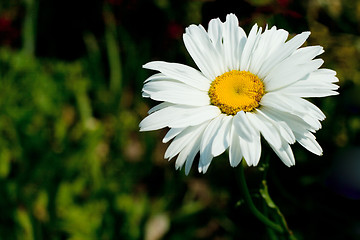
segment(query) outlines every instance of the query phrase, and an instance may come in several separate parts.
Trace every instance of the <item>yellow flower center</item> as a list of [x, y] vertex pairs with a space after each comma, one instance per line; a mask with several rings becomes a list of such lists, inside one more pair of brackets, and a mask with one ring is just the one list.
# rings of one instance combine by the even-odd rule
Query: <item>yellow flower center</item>
[[255, 75], [247, 71], [232, 70], [221, 75], [215, 78], [215, 79], [211, 84], [210, 88], [208, 92], [210, 98], [211, 104], [217, 106], [224, 114], [231, 115], [236, 115], [237, 112], [242, 111], [249, 112], [253, 110], [258, 107], [261, 99], [265, 92], [263, 82]]

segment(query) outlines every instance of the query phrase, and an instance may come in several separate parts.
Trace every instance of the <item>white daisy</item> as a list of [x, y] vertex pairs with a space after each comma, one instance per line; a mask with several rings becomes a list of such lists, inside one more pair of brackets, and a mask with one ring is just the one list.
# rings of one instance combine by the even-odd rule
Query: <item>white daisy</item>
[[224, 23], [217, 19], [211, 20], [207, 31], [201, 26], [192, 25], [187, 28], [183, 38], [186, 48], [200, 70], [181, 64], [156, 61], [145, 64], [143, 68], [160, 71], [146, 80], [143, 89], [143, 96], [162, 102], [149, 111], [149, 115], [140, 124], [140, 131], [149, 131], [169, 127], [170, 129], [162, 141], [165, 143], [172, 140], [165, 154], [165, 158], [171, 159], [177, 156], [175, 167], [180, 170], [185, 163], [185, 171], [187, 175], [196, 155], [200, 151], [199, 172], [205, 173], [214, 157], [218, 156], [228, 149], [230, 165], [236, 167], [243, 157], [249, 166], [257, 166], [261, 153], [260, 135], [262, 135], [285, 165], [290, 166], [296, 164], [290, 144], [297, 142], [314, 154], [321, 155], [322, 151], [313, 134], [322, 127], [320, 122], [326, 118], [319, 108], [303, 98], [308, 97], [323, 97], [337, 94], [338, 86], [332, 83], [338, 82], [335, 71], [328, 69], [319, 69], [324, 60], [314, 58], [324, 52], [322, 46], [311, 46], [299, 48], [309, 36], [311, 32], [304, 32], [287, 41], [288, 31], [274, 27], [268, 30], [267, 26], [263, 32], [255, 23], [248, 36], [238, 24], [238, 18], [233, 14], [228, 14]]

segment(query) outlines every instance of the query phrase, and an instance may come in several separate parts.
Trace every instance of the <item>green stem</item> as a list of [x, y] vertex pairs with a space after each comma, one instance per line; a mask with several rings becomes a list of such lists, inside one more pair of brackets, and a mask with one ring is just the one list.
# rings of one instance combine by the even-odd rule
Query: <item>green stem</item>
[[269, 155], [268, 155], [263, 163], [261, 167], [263, 171], [262, 179], [261, 184], [260, 190], [260, 194], [264, 200], [264, 203], [268, 206], [264, 208], [267, 210], [270, 209], [272, 210], [272, 215], [276, 222], [280, 224], [281, 224], [282, 227], [284, 231], [288, 236], [288, 239], [295, 240], [296, 238], [288, 226], [286, 220], [284, 216], [281, 212], [280, 210], [271, 198], [268, 189], [266, 177], [269, 169], [269, 159], [270, 159]]
[[117, 32], [115, 21], [115, 18], [110, 6], [105, 5], [104, 9], [105, 27], [105, 39], [109, 64], [110, 76], [110, 90], [115, 93], [120, 94], [122, 86], [122, 77], [121, 60], [119, 47], [118, 43]]
[[295, 240], [296, 238], [291, 231], [288, 226], [286, 220], [284, 216], [276, 205], [271, 198], [269, 194], [267, 184], [265, 179], [263, 180], [262, 181], [262, 186], [260, 190], [260, 193], [268, 207], [274, 210], [275, 210], [276, 215], [275, 217], [279, 220], [276, 222], [280, 222], [283, 227], [286, 231], [288, 233], [289, 239]]
[[[269, 239], [272, 240], [278, 240], [277, 234], [276, 234], [272, 228], [268, 227], [266, 227], [266, 228], [268, 235]], [[269, 217], [269, 211], [268, 211], [269, 209], [265, 201], [263, 201], [263, 211], [265, 216], [268, 217]]]
[[22, 36], [23, 44], [23, 50], [27, 56], [34, 56], [35, 54], [35, 41], [36, 23], [37, 9], [38, 5], [37, 4], [37, 0], [24, 0], [26, 8], [25, 16], [23, 24], [23, 32]]
[[283, 233], [283, 228], [279, 225], [275, 223], [268, 218], [259, 211], [255, 206], [253, 202], [247, 186], [244, 173], [244, 169], [242, 165], [243, 164], [239, 164], [240, 172], [240, 181], [241, 187], [244, 197], [244, 199], [250, 210], [254, 215], [256, 217], [268, 227], [278, 232]]

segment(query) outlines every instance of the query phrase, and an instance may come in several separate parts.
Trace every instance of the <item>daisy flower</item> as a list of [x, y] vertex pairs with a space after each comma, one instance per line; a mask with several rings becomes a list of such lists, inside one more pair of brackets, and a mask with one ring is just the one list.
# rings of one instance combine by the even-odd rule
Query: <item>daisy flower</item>
[[255, 24], [248, 35], [239, 26], [237, 17], [233, 14], [228, 14], [224, 23], [217, 19], [211, 19], [207, 32], [202, 25], [189, 25], [183, 36], [185, 46], [199, 70], [182, 64], [157, 61], [146, 63], [143, 68], [160, 71], [145, 80], [142, 96], [163, 102], [149, 110], [149, 114], [140, 124], [140, 131], [150, 131], [168, 127], [169, 130], [163, 140], [164, 143], [173, 140], [165, 152], [165, 158], [170, 160], [177, 156], [175, 164], [176, 169], [181, 169], [185, 164], [185, 173], [188, 174], [196, 155], [200, 153], [198, 168], [199, 172], [205, 173], [214, 157], [218, 156], [228, 150], [230, 165], [235, 168], [243, 158], [249, 166], [257, 166], [261, 153], [261, 135], [286, 166], [295, 165], [295, 159], [290, 145], [298, 141], [304, 148], [317, 155], [322, 155], [322, 149], [313, 134], [322, 127], [320, 122], [326, 118], [319, 108], [303, 98], [312, 97], [323, 97], [337, 94], [338, 86], [333, 83], [338, 82], [335, 71], [328, 69], [319, 69], [324, 60], [315, 57], [324, 52], [322, 46], [309, 46], [300, 48], [309, 36], [311, 32], [303, 32], [287, 41], [289, 32], [275, 27], [262, 29]]

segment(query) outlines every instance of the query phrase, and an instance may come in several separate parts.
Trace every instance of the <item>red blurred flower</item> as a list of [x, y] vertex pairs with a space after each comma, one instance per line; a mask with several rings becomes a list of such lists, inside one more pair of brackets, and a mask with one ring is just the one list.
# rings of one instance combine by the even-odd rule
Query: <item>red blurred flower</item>
[[14, 27], [13, 26], [12, 20], [5, 16], [0, 16], [0, 45], [11, 45], [14, 40], [18, 38], [19, 34], [19, 30]]
[[171, 39], [177, 39], [181, 38], [182, 35], [184, 31], [184, 27], [181, 25], [175, 22], [170, 22], [167, 27], [167, 30], [168, 34]]

